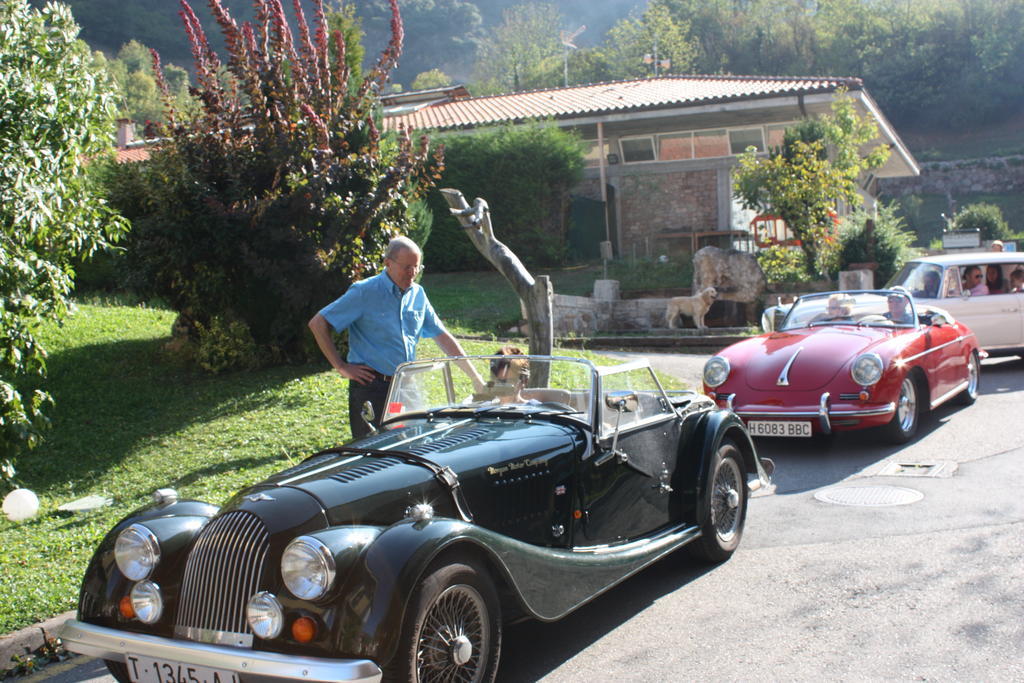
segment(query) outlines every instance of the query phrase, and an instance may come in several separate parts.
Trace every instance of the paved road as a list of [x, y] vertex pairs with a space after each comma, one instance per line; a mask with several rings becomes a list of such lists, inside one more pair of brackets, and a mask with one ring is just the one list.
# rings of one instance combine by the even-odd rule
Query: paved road
[[[851, 433], [828, 440], [761, 440], [758, 448], [778, 463], [775, 489], [752, 498], [743, 544], [730, 562], [711, 568], [693, 565], [681, 553], [653, 566], [558, 623], [529, 622], [507, 628], [500, 681], [737, 680], [1024, 680], [1024, 501], [1018, 486], [1024, 479], [1024, 431], [1017, 426], [1024, 399], [1024, 361], [997, 359], [983, 362], [982, 397], [970, 408], [943, 407], [925, 418], [919, 438], [900, 449], [883, 444], [874, 433]], [[100, 663], [82, 659], [42, 674], [53, 681], [111, 681]], [[916, 503], [889, 506], [831, 504], [814, 497], [831, 491], [863, 503], [903, 490], [921, 495]], [[654, 366], [696, 383], [704, 357], [696, 356], [651, 357]], [[890, 468], [901, 465], [903, 474], [890, 474]]]

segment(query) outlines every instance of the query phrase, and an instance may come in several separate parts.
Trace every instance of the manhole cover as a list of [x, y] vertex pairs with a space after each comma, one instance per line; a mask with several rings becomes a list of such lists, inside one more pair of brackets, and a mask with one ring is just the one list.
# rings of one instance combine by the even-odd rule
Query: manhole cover
[[913, 489], [889, 486], [851, 486], [849, 487], [834, 487], [815, 492], [814, 497], [819, 501], [832, 504], [852, 506], [893, 506], [914, 503], [923, 498], [923, 493]]

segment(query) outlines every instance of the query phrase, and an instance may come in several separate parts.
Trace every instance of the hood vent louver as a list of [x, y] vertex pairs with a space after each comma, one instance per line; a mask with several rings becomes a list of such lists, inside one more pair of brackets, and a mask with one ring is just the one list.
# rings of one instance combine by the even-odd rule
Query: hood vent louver
[[329, 478], [342, 483], [348, 483], [352, 482], [402, 463], [401, 459], [390, 457], [382, 458], [367, 458], [363, 463], [336, 473], [330, 475]]
[[[330, 479], [343, 483], [349, 483], [405, 462], [401, 457], [377, 457], [365, 458], [358, 464], [330, 475]], [[481, 439], [488, 434], [487, 430], [478, 428], [458, 434], [438, 439], [438, 440], [409, 449], [402, 449], [403, 452], [420, 457]], [[384, 454], [380, 451], [375, 451], [379, 456]], [[358, 445], [365, 446], [365, 441]], [[357, 451], [357, 447], [352, 450]]]
[[488, 431], [484, 429], [478, 428], [458, 434], [442, 438], [436, 441], [407, 450], [407, 452], [417, 456], [421, 456], [478, 440], [487, 435]]

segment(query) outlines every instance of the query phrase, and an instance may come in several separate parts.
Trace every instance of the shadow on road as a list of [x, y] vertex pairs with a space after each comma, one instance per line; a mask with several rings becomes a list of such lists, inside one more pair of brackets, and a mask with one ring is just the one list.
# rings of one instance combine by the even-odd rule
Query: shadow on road
[[[965, 408], [951, 401], [922, 415], [917, 435], [907, 444], [898, 445], [889, 443], [880, 429], [840, 432], [827, 437], [817, 437], [806, 439], [782, 439], [760, 438], [755, 441], [759, 453], [774, 460], [776, 464], [775, 482], [777, 495], [799, 494], [842, 481], [927, 439], [941, 438], [943, 430], [950, 429], [949, 419], [961, 411], [976, 409], [977, 406]], [[1014, 392], [1024, 390], [1024, 360], [1013, 357], [987, 360], [982, 363], [980, 394], [986, 396]], [[935, 457], [941, 457], [937, 450]]]
[[502, 658], [498, 674], [498, 681], [517, 681], [538, 680], [640, 613], [656, 601], [714, 569], [714, 567], [691, 561], [684, 550], [674, 553], [609, 591], [565, 618], [551, 623], [543, 623], [532, 620], [506, 627], [502, 649]]

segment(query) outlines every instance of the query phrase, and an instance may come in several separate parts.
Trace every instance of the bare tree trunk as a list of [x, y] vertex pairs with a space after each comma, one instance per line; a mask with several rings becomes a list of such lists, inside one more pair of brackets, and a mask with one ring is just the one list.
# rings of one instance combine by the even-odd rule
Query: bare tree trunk
[[[485, 200], [476, 198], [472, 207], [468, 204], [460, 191], [455, 189], [441, 189], [453, 215], [457, 217], [470, 240], [482, 255], [507, 279], [522, 302], [529, 326], [529, 350], [531, 354], [550, 355], [553, 349], [553, 323], [552, 308], [553, 290], [548, 276], [540, 276], [535, 279], [511, 250], [494, 236], [488, 206]], [[546, 377], [531, 377], [531, 384], [547, 381]], [[546, 365], [542, 372], [546, 373]]]

